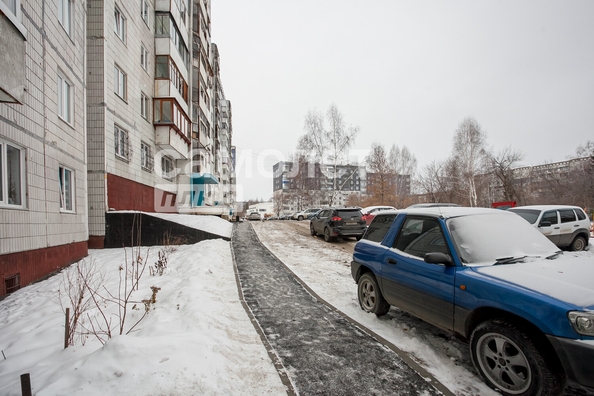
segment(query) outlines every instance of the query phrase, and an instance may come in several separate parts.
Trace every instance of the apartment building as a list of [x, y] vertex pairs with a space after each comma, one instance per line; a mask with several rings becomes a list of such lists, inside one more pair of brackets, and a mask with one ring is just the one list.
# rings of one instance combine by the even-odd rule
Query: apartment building
[[89, 235], [89, 247], [102, 247], [109, 220], [109, 212], [115, 210], [140, 210], [150, 212], [177, 212], [177, 197], [187, 189], [191, 159], [191, 129], [189, 91], [190, 59], [189, 44], [191, 17], [185, 0], [130, 1], [118, 0], [88, 0], [87, 5], [88, 84], [87, 99]]
[[87, 215], [86, 110], [85, 106], [87, 78], [85, 71], [87, 3], [82, 1], [59, 0], [50, 2], [39, 0], [0, 0], [0, 102], [0, 296], [7, 294], [87, 255]]
[[[168, 0], [57, 0], [50, 2], [39, 0], [0, 0], [0, 53], [7, 56], [0, 57], [0, 282], [0, 297], [87, 255], [89, 248], [102, 248], [110, 225], [110, 212], [121, 210], [205, 214], [230, 216], [234, 195], [234, 163], [231, 142], [231, 105], [224, 95], [218, 65], [218, 51], [210, 38], [210, 1]], [[201, 186], [203, 192], [201, 203], [197, 193]]]
[[365, 167], [354, 165], [337, 165], [336, 168], [332, 165], [309, 162], [298, 163], [290, 161], [280, 161], [273, 166], [273, 198], [282, 207], [282, 211], [291, 210], [301, 210], [312, 206], [335, 205], [345, 205], [350, 195], [356, 193], [365, 193], [367, 188]]

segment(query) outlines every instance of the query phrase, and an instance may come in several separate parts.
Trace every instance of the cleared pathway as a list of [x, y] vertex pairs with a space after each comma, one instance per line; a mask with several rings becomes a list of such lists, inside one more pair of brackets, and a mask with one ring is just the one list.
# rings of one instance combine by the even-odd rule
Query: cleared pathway
[[286, 386], [288, 394], [313, 395], [432, 395], [450, 394], [443, 386], [427, 375], [423, 377], [409, 366], [397, 353], [379, 342], [307, 291], [293, 274], [269, 251], [261, 244], [249, 223], [238, 223], [233, 227], [232, 246], [240, 287], [249, 314], [255, 318], [254, 324], [259, 332]]

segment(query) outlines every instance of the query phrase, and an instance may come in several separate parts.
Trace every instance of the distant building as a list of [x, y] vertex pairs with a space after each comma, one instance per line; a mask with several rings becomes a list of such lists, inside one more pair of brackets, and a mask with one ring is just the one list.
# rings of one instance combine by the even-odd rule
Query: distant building
[[300, 210], [310, 206], [337, 205], [344, 205], [351, 194], [356, 193], [364, 193], [366, 189], [366, 173], [364, 167], [355, 165], [337, 165], [335, 169], [333, 165], [305, 162], [299, 164], [289, 161], [280, 161], [273, 166], [273, 193], [276, 201], [282, 198], [283, 211]]

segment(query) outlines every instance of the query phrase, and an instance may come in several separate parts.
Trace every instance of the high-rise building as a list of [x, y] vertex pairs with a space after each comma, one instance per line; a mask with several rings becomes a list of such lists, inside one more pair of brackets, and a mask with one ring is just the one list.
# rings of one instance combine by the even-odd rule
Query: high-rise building
[[234, 199], [234, 157], [232, 145], [231, 104], [225, 97], [220, 76], [218, 50], [210, 39], [210, 0], [100, 0], [47, 2], [40, 0], [0, 0], [0, 94], [0, 297], [87, 255], [89, 248], [102, 248], [109, 229], [111, 211], [132, 210], [231, 216]]

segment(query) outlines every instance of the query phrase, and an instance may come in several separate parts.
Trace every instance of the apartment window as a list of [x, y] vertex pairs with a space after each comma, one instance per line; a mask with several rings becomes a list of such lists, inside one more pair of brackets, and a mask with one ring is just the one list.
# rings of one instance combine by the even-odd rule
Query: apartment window
[[141, 113], [142, 117], [148, 120], [149, 116], [149, 100], [147, 96], [143, 93], [141, 93]]
[[166, 179], [173, 179], [174, 175], [173, 159], [172, 158], [167, 156], [163, 156], [161, 159], [161, 167], [162, 177]]
[[141, 142], [141, 165], [142, 169], [151, 172], [153, 169], [153, 165], [154, 161], [152, 153], [151, 146], [144, 142]]
[[60, 165], [59, 170], [60, 196], [60, 211], [74, 211], [74, 184], [73, 171]]
[[72, 124], [72, 117], [71, 113], [72, 105], [72, 84], [61, 75], [58, 75], [58, 115], [65, 121]]
[[115, 93], [123, 99], [126, 100], [126, 96], [127, 90], [126, 91], [127, 76], [118, 66], [114, 66], [114, 75]]
[[114, 15], [114, 30], [117, 36], [124, 42], [125, 42], [126, 28], [126, 20], [124, 16], [120, 10], [116, 7], [115, 6]]
[[148, 68], [148, 50], [143, 46], [145, 45], [141, 45], [141, 64], [144, 70], [147, 70]]
[[65, 30], [68, 35], [71, 35], [71, 27], [72, 5], [72, 0], [58, 0], [58, 19], [60, 23]]
[[148, 25], [149, 21], [149, 8], [148, 1], [146, 0], [141, 0], [141, 16], [145, 23]]
[[128, 132], [116, 125], [114, 127], [115, 151], [116, 157], [124, 160], [129, 162], [130, 156], [130, 148], [129, 143]]
[[0, 140], [0, 205], [5, 205], [24, 206], [24, 201], [25, 159], [25, 150], [16, 146]]

